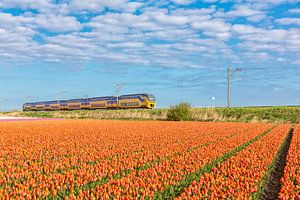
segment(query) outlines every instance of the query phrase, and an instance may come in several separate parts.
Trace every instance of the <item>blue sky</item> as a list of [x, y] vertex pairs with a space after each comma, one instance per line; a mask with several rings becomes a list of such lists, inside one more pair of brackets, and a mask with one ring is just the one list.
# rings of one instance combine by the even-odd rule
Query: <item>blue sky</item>
[[205, 0], [201, 1], [193, 0], [142, 0], [138, 1], [118, 0], [0, 0], [0, 110], [20, 109], [24, 100], [31, 101], [53, 100], [59, 98], [71, 98], [115, 95], [115, 83], [125, 83], [121, 90], [121, 94], [136, 93], [151, 93], [156, 96], [158, 107], [165, 107], [185, 100], [195, 106], [227, 106], [226, 94], [227, 89], [226, 76], [227, 65], [244, 69], [234, 75], [232, 81], [232, 106], [261, 105], [300, 105], [300, 0], [235, 0]]

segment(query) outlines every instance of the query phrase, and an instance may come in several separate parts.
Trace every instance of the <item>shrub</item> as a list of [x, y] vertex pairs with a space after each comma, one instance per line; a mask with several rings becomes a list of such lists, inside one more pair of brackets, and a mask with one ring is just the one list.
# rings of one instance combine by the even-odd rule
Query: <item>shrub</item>
[[174, 121], [187, 121], [192, 119], [191, 107], [192, 106], [188, 103], [183, 102], [183, 103], [178, 104], [174, 106], [171, 106], [167, 113], [167, 120]]

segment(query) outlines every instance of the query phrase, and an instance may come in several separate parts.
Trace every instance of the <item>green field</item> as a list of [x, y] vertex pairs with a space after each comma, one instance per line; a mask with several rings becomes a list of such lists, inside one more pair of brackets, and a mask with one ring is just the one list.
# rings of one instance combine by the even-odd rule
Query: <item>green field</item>
[[[290, 123], [299, 123], [300, 119], [300, 107], [286, 107], [283, 106], [279, 107], [250, 107], [238, 108], [238, 107], [229, 109], [227, 108], [191, 108], [191, 120], [196, 121], [222, 121], [235, 122], [233, 121], [242, 122], [267, 122]], [[167, 115], [169, 108], [164, 109], [144, 110], [140, 109], [122, 110], [89, 110], [67, 111], [50, 111], [28, 112], [8, 112], [2, 114], [10, 116], [35, 117], [57, 118], [80, 119], [111, 119], [134, 120], [167, 120]]]

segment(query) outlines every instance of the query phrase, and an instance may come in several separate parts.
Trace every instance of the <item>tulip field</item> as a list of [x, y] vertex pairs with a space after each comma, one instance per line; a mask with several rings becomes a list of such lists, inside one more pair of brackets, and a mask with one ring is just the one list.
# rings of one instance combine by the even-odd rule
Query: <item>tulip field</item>
[[297, 125], [295, 129], [294, 134], [288, 154], [287, 159], [287, 165], [284, 170], [284, 175], [281, 180], [282, 184], [281, 190], [279, 194], [280, 199], [288, 200], [289, 199], [300, 199], [300, 125]]
[[[271, 166], [284, 143], [292, 126], [288, 124], [276, 124], [224, 122], [181, 122], [147, 121], [73, 120], [36, 120], [32, 121], [18, 121], [0, 122], [0, 199], [219, 199], [257, 199], [267, 179]], [[296, 125], [288, 153], [284, 175], [281, 180], [281, 189], [278, 195], [279, 199], [299, 199], [300, 183], [299, 151], [300, 125]]]

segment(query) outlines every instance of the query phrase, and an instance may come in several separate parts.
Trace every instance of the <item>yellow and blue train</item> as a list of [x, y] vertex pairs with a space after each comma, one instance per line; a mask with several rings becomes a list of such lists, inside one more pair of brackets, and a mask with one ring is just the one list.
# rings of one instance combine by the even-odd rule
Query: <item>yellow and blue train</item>
[[23, 103], [23, 111], [44, 111], [67, 110], [71, 110], [94, 109], [129, 109], [140, 108], [151, 109], [156, 107], [156, 103], [154, 95], [150, 94], [128, 94], [130, 95], [114, 96], [97, 97], [89, 98], [84, 98], [65, 100], [60, 100], [48, 101], [29, 103]]

